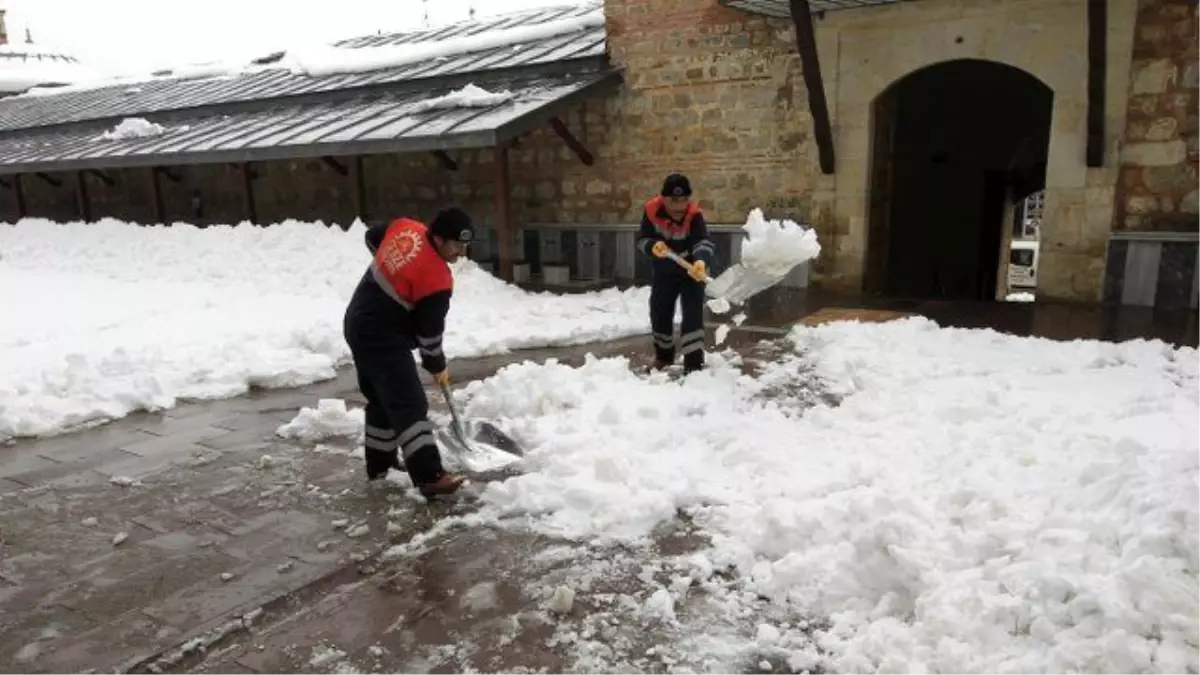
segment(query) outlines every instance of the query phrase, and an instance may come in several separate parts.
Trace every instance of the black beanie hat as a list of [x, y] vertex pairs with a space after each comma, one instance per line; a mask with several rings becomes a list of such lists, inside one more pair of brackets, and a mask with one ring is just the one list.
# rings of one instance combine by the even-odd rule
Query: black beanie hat
[[440, 209], [430, 222], [429, 227], [430, 234], [435, 235], [445, 240], [456, 241], [463, 243], [470, 243], [474, 237], [474, 229], [471, 218], [462, 208], [455, 205], [447, 205]]
[[662, 196], [692, 196], [692, 191], [688, 178], [684, 175], [679, 173], [673, 173], [668, 175], [664, 181], [661, 193]]

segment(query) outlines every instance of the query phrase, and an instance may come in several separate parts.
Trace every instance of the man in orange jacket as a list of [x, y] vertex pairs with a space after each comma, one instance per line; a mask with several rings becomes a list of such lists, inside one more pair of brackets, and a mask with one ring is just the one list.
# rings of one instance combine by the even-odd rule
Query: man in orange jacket
[[457, 491], [464, 478], [445, 472], [428, 417], [428, 401], [411, 352], [418, 349], [422, 366], [442, 385], [450, 382], [442, 343], [446, 317], [454, 287], [450, 265], [464, 254], [475, 233], [468, 213], [455, 206], [447, 206], [439, 211], [428, 225], [406, 217], [366, 231], [366, 244], [374, 258], [357, 287], [344, 316], [344, 333], [356, 366], [360, 390], [366, 399], [366, 469], [369, 481], [381, 478], [391, 469], [407, 470], [415, 486], [428, 498]]
[[[673, 364], [675, 359], [674, 322], [675, 307], [678, 299], [682, 315], [679, 350], [683, 357], [685, 374], [703, 368], [705, 357], [705, 333], [703, 324], [704, 280], [712, 264], [715, 249], [709, 238], [707, 225], [700, 209], [692, 200], [692, 190], [688, 178], [682, 174], [672, 173], [665, 178], [660, 194], [645, 203], [637, 245], [640, 251], [653, 259], [653, 274], [651, 286], [650, 315], [653, 337], [656, 369], [663, 369]], [[671, 250], [691, 265], [686, 269], [667, 256]]]

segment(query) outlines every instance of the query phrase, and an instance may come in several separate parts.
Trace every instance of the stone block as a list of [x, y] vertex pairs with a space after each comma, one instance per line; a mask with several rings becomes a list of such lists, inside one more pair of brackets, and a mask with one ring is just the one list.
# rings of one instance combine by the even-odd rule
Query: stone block
[[1184, 161], [1187, 156], [1187, 146], [1183, 140], [1162, 142], [1150, 142], [1129, 144], [1122, 150], [1122, 163], [1143, 166], [1162, 166], [1178, 164]]
[[1191, 190], [1181, 201], [1179, 205], [1179, 211], [1189, 214], [1200, 214], [1200, 193], [1196, 190]]
[[1169, 59], [1157, 59], [1152, 61], [1147, 61], [1134, 64], [1133, 85], [1133, 94], [1162, 94], [1174, 84], [1179, 72], [1174, 63]]
[[1173, 166], [1153, 166], [1144, 168], [1142, 177], [1143, 183], [1151, 192], [1158, 194], [1180, 194], [1185, 193], [1197, 185], [1197, 175], [1195, 167], [1187, 164], [1178, 164]]
[[1154, 120], [1148, 123], [1144, 135], [1144, 139], [1150, 141], [1169, 141], [1177, 138], [1179, 134], [1179, 120], [1173, 117], [1163, 117]]

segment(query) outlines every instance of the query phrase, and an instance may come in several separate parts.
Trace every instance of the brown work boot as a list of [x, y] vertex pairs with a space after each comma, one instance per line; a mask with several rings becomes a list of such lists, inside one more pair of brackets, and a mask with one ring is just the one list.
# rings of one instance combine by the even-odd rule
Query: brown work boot
[[444, 473], [440, 478], [435, 481], [421, 484], [418, 487], [422, 495], [428, 499], [440, 496], [449, 495], [457, 491], [465, 481], [465, 477], [448, 473]]

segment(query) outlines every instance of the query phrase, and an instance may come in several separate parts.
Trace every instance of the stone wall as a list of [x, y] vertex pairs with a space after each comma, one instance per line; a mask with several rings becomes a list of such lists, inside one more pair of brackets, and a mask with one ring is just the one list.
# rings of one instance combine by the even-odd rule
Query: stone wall
[[1113, 230], [1196, 232], [1200, 210], [1197, 188], [1198, 118], [1200, 67], [1198, 63], [1197, 4], [1194, 0], [1140, 0], [1132, 53], [1132, 70], [1124, 144], [1120, 152], [1121, 172]]

